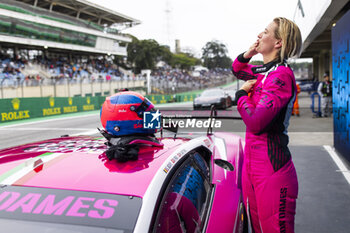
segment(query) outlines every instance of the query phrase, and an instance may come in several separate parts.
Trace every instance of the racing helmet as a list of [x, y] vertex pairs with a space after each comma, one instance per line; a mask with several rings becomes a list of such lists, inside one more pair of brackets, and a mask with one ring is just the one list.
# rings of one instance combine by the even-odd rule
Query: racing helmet
[[118, 137], [118, 136], [133, 135], [137, 134], [146, 135], [151, 135], [156, 133], [157, 129], [143, 127], [143, 113], [149, 111], [154, 111], [154, 105], [145, 97], [138, 93], [131, 91], [123, 91], [109, 97], [108, 96], [102, 106], [100, 113], [100, 119], [103, 127], [108, 133]]

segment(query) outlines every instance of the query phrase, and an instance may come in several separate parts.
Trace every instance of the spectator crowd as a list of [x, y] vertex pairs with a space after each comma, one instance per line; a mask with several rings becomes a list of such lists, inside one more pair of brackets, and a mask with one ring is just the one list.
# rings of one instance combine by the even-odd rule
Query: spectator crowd
[[[77, 83], [84, 83], [128, 80], [146, 80], [146, 76], [136, 75], [128, 75], [122, 72], [120, 68], [114, 63], [112, 59], [101, 58], [75, 58], [69, 59], [65, 57], [48, 58], [41, 55], [34, 56], [29, 62], [25, 56], [14, 56], [5, 52], [0, 52], [0, 87], [12, 87], [46, 85], [63, 84], [68, 82], [72, 84]], [[173, 93], [191, 90], [201, 89], [226, 83], [228, 77], [232, 79], [231, 70], [219, 68], [210, 70], [206, 69], [194, 70], [189, 71], [175, 68], [165, 65], [152, 71], [151, 76], [151, 80], [152, 92], [161, 94], [168, 93]]]
[[12, 58], [8, 55], [0, 53], [0, 84], [2, 84], [2, 86], [5, 81], [7, 81], [6, 85], [12, 86], [16, 86], [19, 82], [24, 80], [25, 76], [21, 73], [21, 69], [23, 69], [26, 61], [22, 59], [14, 59]]
[[174, 69], [166, 66], [155, 70], [151, 73], [151, 85], [153, 89], [153, 93], [157, 93], [161, 94], [166, 93], [174, 93], [201, 89], [220, 85], [226, 83], [227, 79], [232, 79], [232, 74], [230, 69], [217, 68], [210, 70], [204, 69], [196, 71], [197, 70], [190, 71], [178, 69]]

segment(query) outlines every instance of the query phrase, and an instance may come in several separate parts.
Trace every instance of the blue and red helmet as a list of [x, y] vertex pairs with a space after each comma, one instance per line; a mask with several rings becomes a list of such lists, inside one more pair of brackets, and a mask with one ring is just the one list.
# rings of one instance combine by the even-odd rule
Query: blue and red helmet
[[121, 136], [138, 134], [149, 135], [156, 133], [157, 129], [147, 128], [143, 128], [143, 113], [147, 111], [154, 111], [154, 105], [145, 97], [138, 93], [130, 91], [123, 91], [109, 97], [108, 96], [102, 106], [100, 113], [100, 117], [102, 125], [107, 132], [115, 136]]

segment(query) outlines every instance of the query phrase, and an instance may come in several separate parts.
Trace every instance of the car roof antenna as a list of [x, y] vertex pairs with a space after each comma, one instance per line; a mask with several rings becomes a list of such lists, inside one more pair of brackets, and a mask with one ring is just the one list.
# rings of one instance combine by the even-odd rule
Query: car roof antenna
[[173, 139], [174, 137], [174, 141], [177, 137], [178, 130], [178, 126], [177, 124], [174, 130], [173, 128], [174, 135]]
[[209, 121], [209, 125], [207, 131], [207, 135], [212, 135], [212, 125], [213, 117], [216, 117], [217, 116], [217, 112], [214, 105], [212, 105], [211, 108], [210, 116]]

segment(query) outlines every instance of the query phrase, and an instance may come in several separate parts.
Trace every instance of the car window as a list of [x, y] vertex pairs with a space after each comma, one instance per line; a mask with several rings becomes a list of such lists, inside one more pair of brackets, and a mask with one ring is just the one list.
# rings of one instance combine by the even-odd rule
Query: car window
[[161, 202], [157, 219], [155, 225], [154, 232], [187, 232], [189, 233], [201, 231], [205, 223], [210, 194], [209, 169], [208, 165], [199, 153], [195, 152], [177, 169], [168, 185]]

